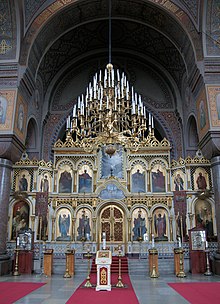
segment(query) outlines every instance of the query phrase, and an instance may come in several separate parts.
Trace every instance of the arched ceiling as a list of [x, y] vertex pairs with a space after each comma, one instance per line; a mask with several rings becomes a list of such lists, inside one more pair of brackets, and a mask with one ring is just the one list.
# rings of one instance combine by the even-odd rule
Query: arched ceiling
[[[31, 72], [37, 80], [37, 75], [41, 76], [45, 92], [59, 69], [64, 66], [68, 67], [74, 59], [74, 64], [79, 60], [86, 61], [88, 57], [92, 55], [99, 57], [100, 53], [108, 55], [108, 1], [94, 1], [78, 1], [59, 11], [47, 21], [40, 31], [33, 43], [32, 47], [28, 49], [29, 45], [30, 33], [28, 32], [26, 36], [21, 54], [21, 62], [28, 58], [28, 64]], [[146, 63], [154, 61], [163, 67], [173, 78], [180, 89], [182, 76], [186, 72], [188, 76], [195, 67], [195, 56], [193, 46], [189, 37], [186, 32], [177, 20], [166, 11], [148, 1], [112, 1], [112, 53], [130, 57], [130, 54], [134, 54]], [[194, 28], [193, 24], [191, 21], [191, 27]], [[25, 55], [29, 52], [29, 56]]]

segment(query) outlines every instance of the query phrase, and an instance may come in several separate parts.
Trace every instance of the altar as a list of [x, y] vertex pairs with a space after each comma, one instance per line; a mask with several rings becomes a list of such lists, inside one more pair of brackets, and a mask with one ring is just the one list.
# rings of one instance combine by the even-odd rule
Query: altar
[[107, 250], [98, 250], [96, 254], [97, 275], [97, 282], [96, 291], [104, 290], [111, 291], [111, 268], [112, 258], [111, 251]]

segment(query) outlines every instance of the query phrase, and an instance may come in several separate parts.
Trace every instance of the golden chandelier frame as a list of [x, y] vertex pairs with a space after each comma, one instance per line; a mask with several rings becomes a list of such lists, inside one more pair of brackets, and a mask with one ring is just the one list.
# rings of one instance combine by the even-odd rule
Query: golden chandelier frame
[[[99, 73], [99, 80], [96, 73], [86, 90], [86, 95], [82, 95], [78, 97], [78, 103], [73, 106], [72, 117], [68, 116], [66, 124], [67, 141], [74, 141], [77, 146], [82, 146], [86, 152], [90, 152], [94, 149], [105, 145], [105, 151], [110, 157], [115, 153], [117, 143], [132, 150], [137, 151], [140, 145], [144, 143], [148, 143], [154, 138], [154, 122], [153, 117], [150, 112], [147, 119], [145, 106], [142, 101], [141, 96], [134, 92], [134, 88], [129, 86], [129, 83], [124, 73], [120, 74], [119, 70], [115, 71], [112, 64], [110, 63], [105, 67], [104, 76], [101, 69]], [[148, 128], [147, 126], [148, 119]]]

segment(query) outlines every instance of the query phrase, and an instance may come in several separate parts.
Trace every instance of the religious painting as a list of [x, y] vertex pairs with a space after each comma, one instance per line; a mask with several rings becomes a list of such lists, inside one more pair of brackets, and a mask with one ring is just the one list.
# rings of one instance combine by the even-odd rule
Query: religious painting
[[177, 172], [176, 170], [173, 176], [173, 184], [172, 182], [173, 191], [181, 191], [185, 189], [185, 179], [184, 174], [181, 170], [177, 170]]
[[214, 237], [213, 222], [212, 207], [210, 203], [208, 201], [199, 199], [196, 203], [195, 206], [195, 223], [197, 228], [201, 228], [205, 229], [207, 238], [210, 240]]
[[119, 145], [115, 146], [117, 147], [116, 152], [111, 156], [108, 155], [105, 151], [105, 147], [102, 148], [101, 172], [100, 177], [103, 179], [112, 176], [119, 178], [123, 178], [123, 156], [122, 147]]
[[16, 182], [16, 188], [17, 190], [22, 192], [25, 191], [30, 191], [30, 185], [31, 177], [28, 171], [26, 170], [22, 170], [17, 177]]
[[142, 167], [141, 165], [135, 165], [131, 172], [131, 192], [136, 192], [134, 193], [142, 192], [146, 192], [145, 176], [145, 172]]
[[11, 130], [12, 130], [13, 126], [12, 125], [12, 121], [14, 109], [14, 105], [16, 96], [16, 90], [0, 90], [0, 130], [6, 131]]
[[197, 99], [197, 104], [196, 102], [197, 107], [197, 111], [198, 115], [197, 118], [197, 122], [199, 137], [200, 139], [205, 135], [209, 128], [209, 121], [207, 104], [206, 93], [204, 89], [203, 89]]
[[208, 86], [207, 89], [209, 106], [211, 118], [211, 123], [213, 127], [220, 127], [220, 87], [218, 86]]
[[194, 180], [194, 189], [199, 191], [203, 191], [207, 189], [209, 189], [209, 182], [208, 173], [202, 168], [197, 168], [193, 176]]
[[71, 170], [69, 166], [65, 166], [61, 168], [63, 169], [61, 170], [63, 171], [59, 172], [59, 188], [58, 192], [61, 193], [71, 193], [72, 191], [72, 176], [70, 170]]
[[4, 99], [4, 97], [0, 95], [0, 125], [4, 125], [6, 120], [6, 115], [8, 102], [7, 101], [5, 97]]
[[70, 211], [68, 208], [62, 208], [57, 212], [56, 219], [56, 241], [71, 241], [71, 237], [72, 233], [71, 234], [72, 228], [72, 219]]
[[161, 165], [156, 165], [152, 170], [152, 192], [164, 192], [166, 191], [165, 180], [166, 172], [162, 167]]
[[90, 210], [82, 208], [77, 214], [76, 227], [77, 227], [76, 236], [76, 240], [79, 241], [91, 241], [91, 214]]
[[100, 193], [99, 197], [102, 199], [123, 199], [125, 197], [124, 192], [120, 189], [114, 184], [113, 183], [109, 183]]
[[92, 171], [88, 165], [83, 165], [79, 171], [78, 192], [81, 193], [88, 193], [92, 192]]
[[12, 240], [16, 240], [16, 238], [18, 235], [18, 233], [27, 230], [29, 227], [29, 217], [30, 209], [28, 203], [23, 201], [18, 201], [20, 202], [15, 203], [13, 208], [12, 221], [12, 231], [11, 238]]
[[168, 239], [168, 224], [169, 224], [168, 220], [168, 216], [167, 211], [163, 208], [158, 208], [154, 210], [153, 215], [153, 232], [155, 240], [156, 241], [167, 241]]
[[39, 188], [40, 192], [47, 192], [51, 191], [50, 183], [51, 185], [51, 183], [49, 174], [46, 172], [45, 172], [41, 175], [40, 179]]
[[25, 134], [26, 122], [27, 118], [26, 116], [27, 110], [27, 106], [22, 96], [18, 94], [17, 103], [15, 118], [15, 123], [14, 128], [18, 136], [23, 140], [25, 139]]
[[37, 192], [36, 195], [35, 214], [35, 216], [38, 216], [38, 221], [37, 238], [38, 240], [42, 240], [46, 241], [48, 238], [48, 215], [49, 217], [48, 208], [48, 193], [46, 192]]
[[175, 191], [174, 194], [174, 200], [173, 198], [174, 204], [174, 209], [176, 224], [176, 233], [177, 237], [180, 237], [182, 242], [188, 240], [187, 229], [186, 224], [187, 208], [186, 195], [186, 191], [180, 190], [182, 191]]
[[133, 211], [132, 216], [132, 221], [133, 225], [132, 230], [132, 237], [133, 241], [146, 241], [148, 240], [147, 227], [148, 226], [147, 213], [145, 209], [141, 208], [137, 208]]

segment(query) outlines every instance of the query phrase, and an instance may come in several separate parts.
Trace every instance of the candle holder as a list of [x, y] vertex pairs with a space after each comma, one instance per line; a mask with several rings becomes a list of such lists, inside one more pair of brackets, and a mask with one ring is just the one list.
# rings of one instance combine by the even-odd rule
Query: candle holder
[[154, 248], [150, 249], [149, 250], [150, 255], [152, 258], [152, 272], [151, 269], [149, 270], [151, 271], [150, 276], [152, 278], [157, 278], [159, 277], [159, 273], [157, 271], [155, 257], [156, 257], [158, 253], [157, 249]]
[[118, 281], [116, 285], [117, 288], [123, 288], [124, 286], [123, 281], [122, 283], [121, 268], [121, 259], [122, 255], [121, 251], [121, 247], [120, 246], [118, 250], [119, 266], [119, 270]]
[[183, 266], [184, 260], [184, 255], [183, 257], [184, 250], [181, 248], [179, 248], [179, 253], [180, 257], [179, 262], [179, 271], [176, 276], [182, 278], [186, 277], [186, 275], [184, 271], [184, 264]]
[[14, 272], [11, 274], [14, 276], [18, 276], [20, 275], [19, 270], [19, 248], [15, 248], [15, 265]]
[[85, 282], [84, 287], [88, 287], [86, 288], [92, 287], [92, 285], [90, 281], [90, 260], [92, 256], [92, 255], [89, 250], [85, 255], [85, 256], [88, 260], [88, 274], [86, 280], [86, 284]]
[[68, 250], [65, 252], [66, 256], [66, 267], [65, 274], [62, 276], [65, 278], [71, 278], [71, 275], [69, 273], [69, 269], [68, 264], [69, 266], [69, 261], [68, 256], [69, 258]]
[[210, 249], [209, 251], [208, 246], [206, 250], [205, 249], [206, 257], [206, 273], [205, 271], [204, 275], [209, 276], [213, 275], [212, 274], [212, 273], [210, 269], [209, 255]]

